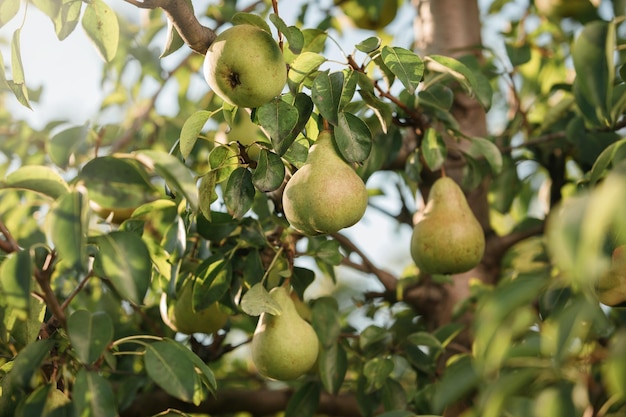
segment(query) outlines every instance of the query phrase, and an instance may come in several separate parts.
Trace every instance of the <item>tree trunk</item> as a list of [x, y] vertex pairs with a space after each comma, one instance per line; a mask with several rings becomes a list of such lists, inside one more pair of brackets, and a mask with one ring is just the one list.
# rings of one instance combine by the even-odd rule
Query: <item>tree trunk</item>
[[[437, 54], [456, 57], [473, 53], [481, 61], [481, 25], [477, 0], [413, 0], [417, 11], [417, 16], [414, 23], [415, 39], [414, 49], [422, 56]], [[467, 194], [469, 204], [484, 229], [487, 239], [487, 249], [483, 262], [472, 270], [462, 274], [455, 275], [452, 283], [444, 286], [441, 300], [434, 305], [434, 310], [429, 313], [428, 318], [431, 322], [431, 327], [436, 328], [452, 321], [455, 307], [470, 295], [469, 283], [471, 278], [478, 278], [485, 282], [494, 283], [497, 275], [497, 268], [492, 265], [493, 256], [488, 253], [494, 246], [490, 241], [493, 236], [489, 220], [489, 206], [487, 198], [489, 183], [488, 179]], [[486, 115], [484, 110], [478, 101], [460, 93], [455, 96], [455, 100], [452, 112], [459, 124], [460, 130], [468, 136], [487, 137]], [[469, 143], [452, 137], [445, 137], [448, 148], [448, 158], [445, 165], [445, 174], [461, 182], [465, 160], [460, 150]], [[439, 173], [424, 173], [424, 183], [419, 187], [425, 198], [432, 183]], [[471, 345], [471, 334], [466, 332], [456, 341], [469, 349]], [[472, 322], [469, 314], [459, 318], [461, 322], [468, 325]]]

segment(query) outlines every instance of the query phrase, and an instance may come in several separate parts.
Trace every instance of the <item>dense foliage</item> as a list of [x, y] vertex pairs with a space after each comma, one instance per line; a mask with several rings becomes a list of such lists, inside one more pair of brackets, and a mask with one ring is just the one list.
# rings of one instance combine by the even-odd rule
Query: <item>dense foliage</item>
[[[626, 245], [626, 146], [626, 74], [622, 2], [603, 1], [597, 10], [549, 12], [525, 1], [492, 0], [480, 16], [486, 22], [508, 20], [496, 39], [466, 53], [417, 52], [413, 45], [397, 45], [386, 23], [361, 22], [366, 29], [347, 28], [344, 4], [303, 3], [292, 22], [282, 17], [282, 2], [225, 0], [195, 9], [198, 20], [218, 33], [231, 24], [250, 23], [266, 29], [279, 41], [290, 70], [282, 95], [254, 109], [235, 108], [212, 93], [202, 79], [202, 46], [191, 45], [179, 22], [191, 1], [127, 1], [145, 12], [140, 21], [113, 10], [114, 2], [61, 0], [3, 0], [0, 4], [0, 30], [19, 22], [0, 49], [0, 101], [33, 108], [41, 92], [29, 84], [21, 58], [20, 31], [31, 13], [43, 12], [53, 23], [42, 35], [62, 40], [82, 29], [103, 59], [101, 122], [73, 125], [58, 119], [36, 128], [0, 106], [0, 416], [234, 415], [315, 415], [408, 417], [417, 415], [514, 416], [618, 416], [626, 414], [626, 269], [620, 262], [621, 245]], [[328, 235], [307, 236], [292, 229], [282, 213], [282, 191], [293, 174], [306, 162], [309, 149], [323, 130], [332, 130], [337, 149], [368, 185], [370, 209], [387, 214], [397, 229], [375, 232], [389, 234], [411, 227], [434, 179], [443, 172], [455, 178], [469, 194], [482, 192], [484, 204], [468, 199], [485, 232], [487, 245], [481, 265], [461, 276], [422, 274], [407, 256], [404, 265], [377, 265], [366, 255], [368, 242], [349, 229]], [[275, 308], [268, 291], [284, 283], [292, 287], [299, 312], [315, 329], [321, 348], [315, 368], [299, 379], [283, 383], [261, 377], [250, 360], [249, 344], [259, 315]], [[190, 278], [196, 282], [188, 301], [196, 311], [213, 306], [229, 317], [216, 332], [187, 335], [173, 331], [162, 312]], [[461, 109], [469, 101], [490, 124], [484, 137], [469, 133], [467, 127], [482, 120], [468, 120]], [[462, 281], [464, 296], [450, 308], [443, 307]], [[375, 285], [353, 284], [344, 277], [355, 271]], [[156, 105], [161, 99], [177, 109], [170, 117]], [[347, 32], [360, 40], [342, 47]], [[400, 13], [412, 8], [400, 1]], [[449, 22], [449, 32], [463, 22]], [[395, 243], [408, 249], [409, 239]]]

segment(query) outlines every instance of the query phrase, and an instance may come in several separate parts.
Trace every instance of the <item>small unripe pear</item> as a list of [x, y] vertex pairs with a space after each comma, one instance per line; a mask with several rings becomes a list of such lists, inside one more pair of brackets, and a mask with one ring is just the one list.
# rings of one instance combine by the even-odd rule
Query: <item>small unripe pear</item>
[[368, 195], [364, 182], [355, 171], [336, 151], [333, 142], [332, 134], [328, 131], [323, 131], [319, 136], [311, 148], [306, 162], [293, 176], [286, 185], [283, 196], [283, 208], [286, 217], [292, 227], [309, 236], [334, 233], [341, 229], [356, 224], [363, 216], [367, 207]]
[[626, 245], [620, 245], [614, 249], [612, 254], [611, 265], [608, 271], [599, 278], [595, 288], [596, 293], [600, 302], [609, 306], [616, 306], [626, 304]]
[[297, 378], [306, 373], [315, 365], [319, 351], [319, 342], [315, 331], [310, 324], [299, 315], [289, 294], [285, 287], [276, 287], [270, 291], [270, 295], [281, 308], [281, 312], [275, 315], [264, 312], [260, 317], [253, 336], [251, 348], [253, 362], [261, 374], [268, 378], [279, 380], [291, 380]]
[[166, 325], [175, 331], [187, 334], [200, 333], [210, 334], [219, 330], [225, 326], [229, 318], [229, 314], [216, 302], [210, 305], [205, 309], [195, 311], [192, 306], [193, 294], [193, 281], [187, 281], [183, 285], [178, 296], [175, 300], [169, 300], [166, 293], [163, 293], [160, 305], [160, 311], [162, 319]]
[[450, 274], [466, 272], [476, 266], [482, 258], [485, 246], [485, 239], [483, 229], [471, 210], [461, 189], [455, 181], [448, 177], [443, 177], [435, 181], [430, 191], [429, 198], [422, 218], [415, 224], [411, 241], [411, 254], [416, 264], [421, 271], [433, 274]]

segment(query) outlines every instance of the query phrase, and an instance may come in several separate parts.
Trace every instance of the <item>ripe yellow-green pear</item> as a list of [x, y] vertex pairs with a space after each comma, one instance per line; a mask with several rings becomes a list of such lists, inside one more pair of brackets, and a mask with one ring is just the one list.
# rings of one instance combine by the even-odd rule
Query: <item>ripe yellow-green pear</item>
[[411, 254], [416, 264], [421, 271], [433, 274], [451, 274], [465, 272], [476, 266], [480, 261], [483, 255], [485, 246], [485, 239], [483, 230], [470, 208], [463, 192], [456, 182], [448, 177], [442, 177], [435, 181], [430, 191], [427, 204], [422, 217], [414, 226], [411, 242]]
[[90, 201], [90, 207], [101, 219], [109, 221], [114, 224], [120, 224], [131, 217], [136, 207], [118, 208], [106, 208], [99, 205], [95, 201]]
[[261, 314], [254, 333], [251, 346], [252, 359], [259, 373], [268, 378], [285, 381], [295, 379], [306, 373], [315, 365], [319, 351], [319, 342], [313, 327], [299, 315], [296, 309], [287, 289], [281, 286], [272, 289], [269, 294], [281, 309], [280, 314], [274, 315], [265, 312]]
[[358, 222], [364, 214], [367, 207], [368, 197], [367, 190], [363, 181], [354, 170], [336, 151], [332, 135], [329, 131], [322, 131], [311, 148], [305, 164], [298, 170], [288, 182], [284, 190], [283, 199], [283, 209], [286, 217], [292, 227], [309, 236], [334, 233], [343, 228], [351, 226]]
[[585, 23], [598, 18], [596, 6], [589, 0], [535, 0], [535, 5], [539, 14], [553, 20], [559, 20], [563, 18], [570, 17]]
[[358, 28], [373, 30], [377, 30], [383, 28], [393, 21], [398, 11], [398, 0], [348, 0], [339, 3], [342, 10]]
[[71, 402], [69, 398], [60, 390], [56, 388], [53, 388], [48, 391], [48, 393], [43, 410], [42, 417], [45, 417], [49, 415], [54, 415], [56, 410], [65, 406]]
[[261, 106], [280, 94], [286, 83], [287, 75], [286, 65], [282, 52], [270, 33], [256, 26], [244, 24], [231, 27], [220, 33], [209, 47], [205, 56], [203, 70], [206, 81], [214, 92], [226, 102], [241, 107], [253, 108]]
[[193, 289], [193, 281], [189, 280], [183, 284], [178, 297], [174, 300], [170, 300], [164, 292], [162, 295], [160, 306], [160, 311], [163, 322], [173, 330], [179, 332], [187, 334], [200, 333], [210, 334], [215, 332], [224, 327], [229, 318], [228, 314], [217, 302], [212, 304], [207, 308], [202, 310], [194, 311], [192, 307]]
[[610, 306], [615, 306], [626, 302], [626, 245], [621, 245], [614, 249], [612, 255], [611, 266], [607, 272], [599, 278], [595, 288], [599, 301], [604, 304]]

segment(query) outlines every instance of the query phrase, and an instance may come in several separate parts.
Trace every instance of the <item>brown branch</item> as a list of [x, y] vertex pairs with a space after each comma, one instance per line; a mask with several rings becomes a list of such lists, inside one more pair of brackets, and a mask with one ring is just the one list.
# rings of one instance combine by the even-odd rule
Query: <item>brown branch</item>
[[18, 252], [20, 249], [18, 242], [14, 238], [2, 220], [0, 220], [0, 234], [4, 236], [4, 240], [0, 240], [0, 248], [7, 253]]
[[[174, 409], [188, 413], [196, 413], [214, 415], [220, 415], [229, 413], [248, 412], [255, 416], [273, 415], [285, 409], [293, 391], [289, 389], [276, 390], [264, 389], [224, 389], [218, 391], [214, 397], [210, 397], [197, 406], [176, 399], [161, 391], [152, 392], [138, 395], [130, 406], [120, 413], [120, 417], [132, 417], [142, 415], [153, 415], [168, 409]], [[361, 417], [356, 397], [352, 394], [345, 394], [333, 395], [323, 392], [320, 397], [317, 413], [330, 416], [355, 417]]]
[[50, 285], [51, 281], [51, 277], [54, 269], [54, 260], [55, 256], [54, 252], [48, 255], [42, 269], [36, 268], [34, 273], [35, 278], [43, 293], [43, 297], [47, 306], [50, 310], [52, 314], [52, 318], [50, 319], [49, 324], [53, 324], [52, 321], [56, 321], [61, 327], [65, 327], [66, 323], [66, 317], [63, 309]]
[[352, 252], [356, 253], [363, 260], [363, 271], [369, 272], [375, 275], [384, 287], [386, 291], [395, 291], [397, 283], [397, 279], [392, 274], [377, 267], [373, 263], [352, 241], [345, 236], [338, 233], [336, 233], [331, 236], [340, 243], [340, 245]]
[[192, 3], [184, 0], [124, 0], [137, 7], [141, 8], [150, 9], [161, 8], [175, 28], [185, 43], [195, 52], [204, 55], [216, 36], [215, 31], [205, 26], [201, 25], [194, 12]]

